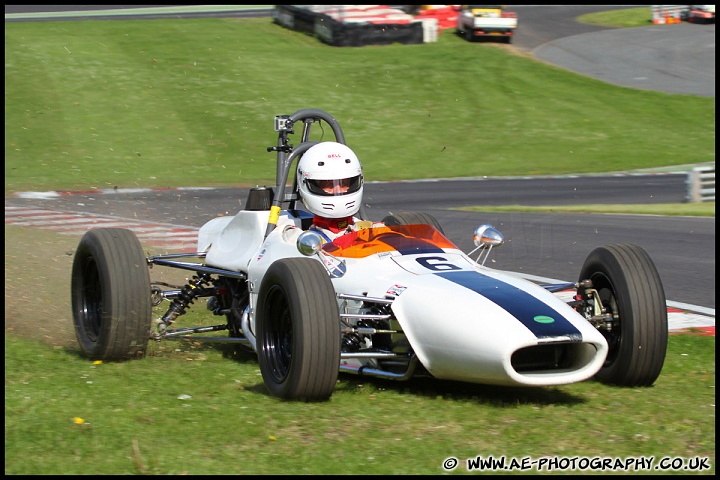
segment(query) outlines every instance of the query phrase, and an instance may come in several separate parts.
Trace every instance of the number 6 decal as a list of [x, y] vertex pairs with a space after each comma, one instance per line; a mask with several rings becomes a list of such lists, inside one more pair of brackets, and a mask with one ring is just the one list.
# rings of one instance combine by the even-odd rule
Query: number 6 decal
[[428, 270], [440, 271], [461, 270], [461, 268], [457, 266], [450, 263], [447, 263], [447, 259], [440, 257], [422, 257], [415, 260]]

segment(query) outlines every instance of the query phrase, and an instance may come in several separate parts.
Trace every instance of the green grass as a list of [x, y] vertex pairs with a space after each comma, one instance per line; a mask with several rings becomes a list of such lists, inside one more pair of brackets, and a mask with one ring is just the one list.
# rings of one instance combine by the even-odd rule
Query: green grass
[[[10, 475], [51, 474], [444, 474], [440, 464], [447, 458], [474, 459], [477, 455], [513, 458], [550, 456], [606, 458], [653, 457], [708, 458], [715, 471], [715, 338], [672, 334], [663, 370], [652, 388], [615, 388], [592, 381], [552, 388], [506, 388], [419, 379], [404, 383], [342, 375], [329, 402], [315, 403], [285, 402], [267, 395], [255, 356], [235, 355], [228, 349], [209, 348], [194, 341], [167, 341], [151, 347], [147, 358], [129, 362], [96, 364], [80, 356], [73, 338], [68, 279], [76, 238], [45, 231], [9, 226], [6, 247], [6, 279], [5, 334], [5, 473]], [[210, 315], [201, 299], [175, 326], [204, 325], [221, 320]], [[153, 268], [152, 281], [178, 282]], [[163, 301], [154, 314], [160, 316], [169, 305]], [[27, 289], [39, 281], [43, 288]], [[466, 473], [464, 465], [454, 472]]]
[[612, 10], [587, 14], [580, 16], [577, 20], [581, 22], [612, 27], [639, 27], [652, 25], [652, 11], [650, 5], [641, 7]]
[[537, 62], [500, 45], [466, 42], [446, 29], [436, 43], [358, 48], [329, 47], [315, 38], [274, 25], [269, 19], [225, 19], [18, 22], [5, 24], [5, 194], [28, 190], [273, 184], [276, 158], [265, 149], [277, 141], [272, 128], [274, 114], [289, 114], [301, 108], [322, 108], [341, 121], [348, 144], [358, 152], [369, 180], [390, 180], [466, 176], [522, 175], [606, 172], [715, 161], [715, 99], [621, 88]]
[[704, 203], [670, 204], [610, 205], [599, 204], [591, 205], [553, 206], [528, 206], [518, 205], [496, 206], [477, 206], [456, 208], [459, 210], [489, 212], [535, 212], [554, 213], [552, 212], [626, 214], [660, 215], [669, 216], [696, 216], [715, 217], [715, 203], [706, 202]]
[[[715, 444], [715, 346], [713, 337], [671, 336], [664, 370], [653, 388], [615, 388], [592, 381], [552, 388], [505, 388], [422, 380], [400, 383], [342, 375], [330, 402], [314, 403], [281, 402], [267, 395], [254, 357], [231, 356], [229, 351], [198, 346], [194, 343], [168, 341], [143, 360], [95, 365], [70, 349], [55, 349], [36, 341], [5, 337], [5, 474], [25, 474], [443, 474], [442, 460], [453, 455], [462, 461], [478, 456], [539, 457], [656, 457], [708, 457], [714, 474]], [[455, 473], [467, 473], [464, 463]]]

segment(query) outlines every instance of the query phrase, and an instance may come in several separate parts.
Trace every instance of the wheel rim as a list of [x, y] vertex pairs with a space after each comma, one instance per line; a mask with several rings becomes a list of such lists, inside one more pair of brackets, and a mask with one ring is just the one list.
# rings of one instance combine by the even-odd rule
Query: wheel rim
[[292, 338], [293, 334], [292, 321], [289, 305], [284, 291], [278, 286], [274, 286], [267, 294], [265, 322], [265, 332], [263, 340], [263, 346], [267, 354], [269, 370], [275, 381], [279, 383], [285, 380], [289, 372], [292, 359]]
[[84, 328], [84, 332], [92, 342], [97, 341], [100, 331], [102, 320], [102, 289], [97, 265], [93, 258], [88, 257], [83, 267], [82, 278], [82, 289], [81, 293], [82, 297], [81, 307], [82, 320]]
[[609, 279], [603, 275], [592, 276], [592, 281], [600, 297], [604, 309], [613, 316], [612, 330], [608, 332], [603, 330], [602, 333], [608, 344], [608, 354], [605, 362], [605, 366], [611, 365], [617, 357], [619, 352], [622, 336], [622, 325], [617, 300]]

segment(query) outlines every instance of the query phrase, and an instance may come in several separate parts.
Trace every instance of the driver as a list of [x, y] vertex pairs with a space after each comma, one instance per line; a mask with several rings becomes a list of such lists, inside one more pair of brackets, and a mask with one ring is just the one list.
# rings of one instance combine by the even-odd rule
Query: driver
[[[329, 242], [346, 233], [372, 227], [383, 226], [383, 224], [364, 221], [354, 216], [361, 207], [364, 181], [362, 167], [355, 153], [346, 145], [336, 142], [321, 142], [308, 149], [298, 162], [297, 179], [301, 199], [307, 210], [314, 215], [310, 229], [318, 232], [325, 242]], [[294, 232], [287, 232], [286, 240], [291, 240]]]
[[[351, 232], [373, 227], [381, 227], [385, 224], [365, 221], [355, 216], [360, 210], [362, 199], [364, 181], [362, 167], [355, 153], [346, 145], [335, 142], [321, 142], [308, 149], [298, 161], [297, 180], [300, 197], [307, 210], [315, 216], [309, 229], [318, 233], [326, 244]], [[377, 369], [378, 365], [375, 359], [352, 359], [343, 359], [343, 364], [359, 367], [366, 366]], [[295, 240], [302, 230], [294, 226], [284, 232], [286, 240]], [[343, 345], [357, 345], [357, 341], [364, 341], [360, 336], [350, 337], [346, 335], [343, 340]]]

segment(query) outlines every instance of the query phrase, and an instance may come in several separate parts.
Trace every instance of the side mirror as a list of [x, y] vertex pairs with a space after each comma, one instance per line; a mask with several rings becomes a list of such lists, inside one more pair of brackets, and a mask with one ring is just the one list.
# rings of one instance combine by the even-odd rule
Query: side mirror
[[346, 272], [346, 263], [327, 253], [322, 250], [322, 239], [320, 235], [311, 231], [305, 231], [298, 236], [296, 243], [297, 249], [302, 255], [307, 256], [317, 255], [332, 278], [337, 278], [342, 277]]
[[490, 224], [482, 224], [476, 228], [473, 234], [473, 241], [476, 247], [467, 255], [470, 256], [475, 252], [481, 250], [475, 263], [478, 263], [483, 252], [486, 248], [487, 251], [484, 258], [480, 264], [482, 265], [486, 262], [493, 247], [498, 247], [504, 244], [504, 238], [502, 234]]
[[491, 225], [487, 224], [484, 224], [477, 227], [474, 232], [473, 237], [474, 244], [478, 247], [500, 247], [504, 242], [504, 237], [500, 232]]
[[319, 234], [311, 231], [305, 231], [298, 236], [296, 243], [297, 248], [300, 253], [305, 256], [311, 256], [319, 253], [322, 249], [322, 240]]

